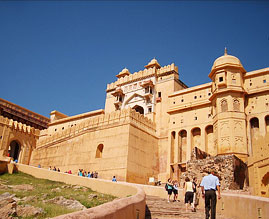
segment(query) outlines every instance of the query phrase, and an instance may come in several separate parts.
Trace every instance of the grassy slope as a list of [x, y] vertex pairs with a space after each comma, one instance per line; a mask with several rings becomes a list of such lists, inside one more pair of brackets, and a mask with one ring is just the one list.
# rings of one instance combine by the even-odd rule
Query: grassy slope
[[[102, 194], [95, 192], [88, 188], [82, 187], [74, 189], [74, 186], [69, 185], [59, 182], [52, 181], [44, 179], [38, 179], [31, 176], [27, 174], [21, 173], [11, 174], [4, 174], [0, 176], [0, 183], [8, 186], [11, 185], [16, 185], [29, 184], [33, 186], [34, 190], [30, 191], [26, 191], [20, 190], [16, 191], [10, 187], [11, 188], [5, 189], [0, 189], [0, 194], [7, 192], [11, 194], [15, 194], [19, 198], [27, 197], [31, 196], [35, 196], [34, 200], [27, 202], [23, 202], [19, 201], [18, 204], [24, 205], [29, 204], [36, 207], [40, 207], [46, 212], [37, 218], [43, 218], [54, 217], [63, 214], [69, 213], [75, 210], [70, 210], [64, 207], [53, 204], [43, 203], [43, 200], [51, 199], [58, 196], [62, 196], [68, 199], [74, 199], [78, 201], [86, 207], [89, 208], [111, 201], [116, 198], [110, 195]], [[92, 194], [96, 194], [97, 198], [88, 199], [88, 196]], [[55, 190], [56, 188], [60, 188], [60, 191]], [[50, 190], [54, 189], [53, 192]]]

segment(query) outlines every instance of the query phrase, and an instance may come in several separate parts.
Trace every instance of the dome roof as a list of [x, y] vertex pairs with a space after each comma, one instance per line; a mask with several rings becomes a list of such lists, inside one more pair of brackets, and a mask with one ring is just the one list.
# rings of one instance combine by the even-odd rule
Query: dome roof
[[149, 64], [144, 67], [147, 68], [147, 69], [155, 66], [158, 68], [160, 68], [161, 67], [157, 60], [154, 58], [148, 63]]
[[117, 75], [115, 76], [119, 78], [126, 76], [126, 75], [130, 75], [130, 73], [128, 69], [126, 68], [125, 68]]
[[227, 50], [225, 47], [225, 52], [223, 56], [220, 57], [215, 60], [213, 65], [211, 71], [210, 75], [217, 70], [221, 68], [227, 67], [227, 66], [231, 67], [235, 67], [240, 68], [245, 72], [246, 72], [242, 65], [240, 61], [237, 57], [230, 55], [227, 54]]

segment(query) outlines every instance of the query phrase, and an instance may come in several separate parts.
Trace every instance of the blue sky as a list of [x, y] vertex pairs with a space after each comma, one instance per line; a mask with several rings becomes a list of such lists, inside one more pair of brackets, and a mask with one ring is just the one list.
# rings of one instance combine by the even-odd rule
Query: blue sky
[[174, 62], [179, 68], [179, 78], [190, 87], [209, 82], [208, 75], [215, 59], [223, 54], [225, 46], [228, 50], [228, 54], [238, 57], [247, 71], [269, 67], [269, 1], [205, 1], [56, 1], [0, 1], [0, 74], [1, 78], [0, 97], [48, 117], [51, 110], [57, 110], [70, 116], [98, 109], [104, 108], [106, 91], [106, 85], [116, 80], [116, 76], [125, 66], [132, 73], [143, 69], [150, 60], [155, 57], [163, 67]]

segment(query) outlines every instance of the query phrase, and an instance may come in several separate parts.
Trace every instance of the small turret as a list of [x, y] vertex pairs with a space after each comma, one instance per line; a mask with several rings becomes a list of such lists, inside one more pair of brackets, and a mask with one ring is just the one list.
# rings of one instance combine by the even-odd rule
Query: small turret
[[130, 73], [128, 69], [126, 68], [125, 68], [117, 75], [115, 76], [118, 78], [124, 77], [130, 75]]
[[148, 63], [149, 64], [144, 67], [147, 69], [155, 67], [158, 69], [161, 68], [160, 63], [159, 65], [158, 61], [154, 58]]
[[237, 57], [230, 55], [227, 54], [227, 48], [225, 48], [224, 55], [216, 59], [213, 65], [210, 73], [209, 76], [212, 79], [213, 76], [218, 70], [223, 69], [227, 67], [233, 68], [237, 68], [241, 70], [241, 72], [245, 73], [246, 71], [242, 65], [240, 61]]

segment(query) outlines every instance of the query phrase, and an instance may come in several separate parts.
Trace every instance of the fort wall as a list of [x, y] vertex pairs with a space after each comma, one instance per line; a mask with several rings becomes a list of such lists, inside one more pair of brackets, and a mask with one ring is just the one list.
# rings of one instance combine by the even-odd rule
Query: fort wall
[[131, 125], [129, 131], [130, 131], [129, 140], [128, 154], [127, 163], [127, 181], [132, 182], [144, 184], [148, 184], [149, 177], [153, 177], [157, 178], [159, 172], [159, 168], [158, 163], [159, 163], [158, 156], [158, 139], [153, 135], [149, 135], [144, 131], [133, 125]]
[[[148, 175], [153, 175], [157, 170], [153, 168], [156, 162], [156, 158], [153, 159], [154, 153], [152, 150], [157, 141], [155, 134], [155, 124], [144, 116], [130, 109], [125, 109], [121, 111], [116, 111], [112, 113], [99, 115], [92, 118], [85, 119], [66, 129], [57, 131], [47, 136], [43, 135], [37, 143], [37, 147], [32, 156], [30, 164], [36, 166], [40, 164], [43, 167], [47, 168], [52, 165], [58, 168], [63, 172], [70, 170], [75, 174], [80, 168], [89, 171], [97, 171], [100, 178], [109, 179], [114, 175], [120, 180], [137, 180], [134, 182], [146, 183]], [[127, 174], [127, 162], [128, 156], [135, 160], [135, 168], [141, 170], [137, 172], [136, 179], [132, 175], [132, 170]], [[135, 154], [132, 150], [130, 137], [133, 133], [140, 133], [135, 140], [135, 147], [142, 153]], [[142, 157], [148, 160], [147, 165], [143, 164]]]
[[[265, 136], [260, 135], [256, 135], [252, 143], [252, 155], [249, 157], [248, 162], [249, 176], [250, 184], [252, 185], [253, 191], [254, 189], [253, 194], [256, 195], [264, 197], [269, 197], [269, 156], [268, 158], [269, 150], [268, 144], [269, 140], [269, 132], [267, 132]], [[266, 144], [267, 142], [267, 147], [261, 147], [261, 146]]]

